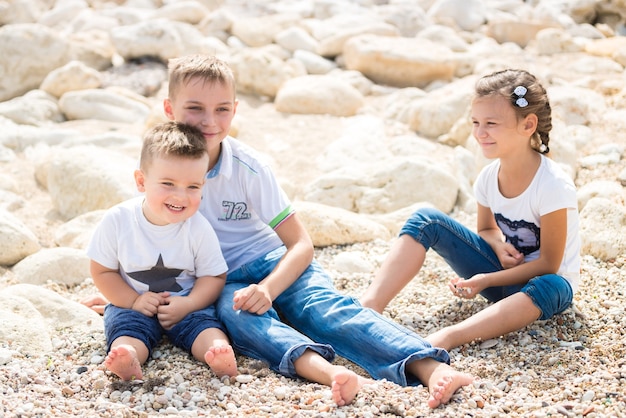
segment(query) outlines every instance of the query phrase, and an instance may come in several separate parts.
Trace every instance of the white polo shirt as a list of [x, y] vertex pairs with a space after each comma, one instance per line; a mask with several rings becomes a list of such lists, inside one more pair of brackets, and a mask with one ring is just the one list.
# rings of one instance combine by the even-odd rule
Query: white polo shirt
[[290, 201], [278, 183], [269, 165], [261, 161], [257, 152], [250, 147], [231, 137], [227, 137], [222, 141], [220, 159], [214, 168], [207, 174], [200, 211], [213, 227], [218, 237], [222, 251], [230, 272], [284, 244], [273, 230], [294, 212]]

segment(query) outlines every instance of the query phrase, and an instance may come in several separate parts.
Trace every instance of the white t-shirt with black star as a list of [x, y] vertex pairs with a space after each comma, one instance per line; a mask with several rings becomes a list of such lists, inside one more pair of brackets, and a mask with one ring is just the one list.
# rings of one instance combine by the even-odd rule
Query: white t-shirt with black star
[[220, 249], [216, 234], [206, 219], [199, 212], [183, 222], [160, 226], [152, 224], [144, 217], [142, 210], [143, 195], [116, 205], [107, 211], [94, 233], [87, 249], [87, 254], [91, 259], [108, 268], [118, 270], [127, 283], [140, 294], [149, 291], [157, 292], [168, 291], [173, 295], [187, 295], [191, 290], [197, 277], [208, 276], [217, 276], [227, 271], [227, 265]]

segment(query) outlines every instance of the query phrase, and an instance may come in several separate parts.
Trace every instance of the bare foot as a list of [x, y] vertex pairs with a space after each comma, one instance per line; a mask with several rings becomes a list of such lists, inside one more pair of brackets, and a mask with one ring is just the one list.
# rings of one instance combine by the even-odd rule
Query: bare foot
[[350, 404], [353, 401], [361, 387], [368, 382], [368, 380], [347, 369], [346, 369], [335, 374], [331, 386], [332, 396], [333, 400], [338, 406], [342, 406]]
[[104, 313], [104, 309], [109, 302], [106, 298], [99, 294], [97, 294], [88, 297], [80, 301], [80, 303], [90, 308], [101, 315]]
[[143, 377], [140, 363], [137, 356], [137, 353], [134, 347], [130, 345], [123, 344], [112, 348], [105, 359], [104, 363], [107, 368], [123, 380], [127, 381], [131, 380], [140, 379]]
[[227, 345], [228, 346], [222, 346], [210, 347], [208, 351], [205, 354], [204, 359], [211, 369], [218, 377], [227, 376], [236, 376], [238, 373], [234, 352], [231, 346]]
[[469, 385], [474, 379], [474, 377], [468, 374], [457, 371], [445, 363], [440, 363], [430, 376], [428, 384], [429, 393], [428, 406], [434, 409], [440, 405], [449, 402], [452, 396], [457, 390], [463, 386]]

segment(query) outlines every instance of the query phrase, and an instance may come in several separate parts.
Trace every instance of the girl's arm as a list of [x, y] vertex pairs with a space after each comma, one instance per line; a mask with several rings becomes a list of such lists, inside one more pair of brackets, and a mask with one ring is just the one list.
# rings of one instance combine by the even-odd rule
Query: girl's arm
[[496, 254], [503, 268], [506, 269], [516, 266], [522, 263], [524, 259], [523, 254], [518, 251], [512, 244], [505, 242], [505, 238], [497, 224], [490, 208], [478, 204], [477, 213], [477, 233], [489, 244]]
[[[540, 249], [540, 253], [538, 258], [532, 261], [519, 264], [513, 267], [496, 272], [484, 274], [479, 274], [466, 281], [457, 283], [457, 287], [471, 287], [471, 297], [487, 287], [502, 286], [527, 283], [533, 277], [546, 274], [557, 273], [564, 255], [567, 236], [567, 209], [563, 208], [541, 216]], [[495, 235], [489, 228], [483, 232], [490, 238], [485, 238], [492, 245]], [[502, 248], [502, 244], [495, 243], [496, 248]]]
[[314, 249], [310, 236], [295, 213], [284, 221], [276, 228], [276, 232], [283, 242], [287, 250], [285, 254], [274, 270], [257, 285], [249, 286], [236, 292], [234, 298], [234, 309], [241, 309], [261, 315], [271, 308], [272, 302], [286, 289], [295, 282], [311, 263], [314, 255]]

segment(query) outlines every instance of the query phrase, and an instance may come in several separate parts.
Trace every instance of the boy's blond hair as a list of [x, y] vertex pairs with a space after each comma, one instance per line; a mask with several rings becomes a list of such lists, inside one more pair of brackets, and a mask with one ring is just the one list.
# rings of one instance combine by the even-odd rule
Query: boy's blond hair
[[169, 78], [168, 95], [170, 99], [175, 98], [179, 90], [180, 86], [187, 84], [190, 80], [197, 77], [202, 79], [206, 83], [213, 83], [217, 82], [227, 86], [231, 86], [233, 90], [233, 95], [235, 92], [235, 78], [232, 70], [227, 63], [214, 56], [197, 54], [195, 55], [189, 55], [169, 60], [168, 66]]
[[200, 130], [190, 125], [173, 121], [157, 124], [144, 134], [140, 160], [140, 168], [145, 171], [156, 158], [163, 157], [182, 157], [192, 159], [199, 159], [208, 154], [207, 146], [205, 138]]

